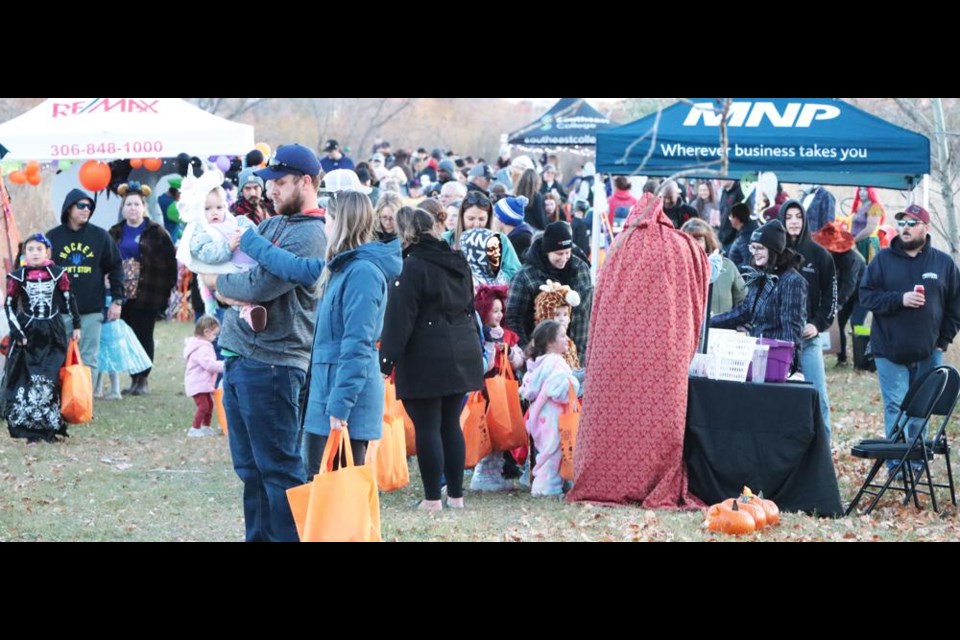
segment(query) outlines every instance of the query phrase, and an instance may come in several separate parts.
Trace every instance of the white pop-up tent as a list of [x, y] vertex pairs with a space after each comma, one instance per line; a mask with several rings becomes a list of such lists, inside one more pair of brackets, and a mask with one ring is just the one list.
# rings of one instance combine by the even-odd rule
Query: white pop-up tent
[[253, 126], [233, 122], [208, 113], [179, 98], [50, 98], [24, 114], [0, 125], [0, 142], [9, 152], [4, 159], [28, 161], [74, 160], [163, 157], [173, 157], [183, 152], [202, 157], [213, 155], [243, 155], [255, 147]]

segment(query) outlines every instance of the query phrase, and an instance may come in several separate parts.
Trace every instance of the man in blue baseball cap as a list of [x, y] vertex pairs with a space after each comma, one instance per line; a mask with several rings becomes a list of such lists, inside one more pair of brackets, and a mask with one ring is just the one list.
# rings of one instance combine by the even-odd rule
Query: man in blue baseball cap
[[[238, 307], [232, 305], [225, 312], [219, 344], [225, 357], [224, 398], [234, 468], [244, 485], [244, 509], [247, 541], [298, 541], [298, 536], [285, 491], [306, 481], [298, 437], [300, 396], [309, 365], [316, 313], [316, 285], [306, 287], [282, 280], [258, 265], [249, 271], [204, 280], [208, 286], [214, 285], [220, 298], [253, 302], [268, 308], [266, 329], [254, 334], [250, 324], [240, 318]], [[327, 240], [324, 231], [324, 222], [317, 204], [320, 164], [315, 153], [304, 145], [294, 144], [281, 146], [265, 168], [254, 173], [266, 182], [278, 215], [268, 218], [256, 232], [278, 247], [299, 257], [320, 259], [325, 255]]]

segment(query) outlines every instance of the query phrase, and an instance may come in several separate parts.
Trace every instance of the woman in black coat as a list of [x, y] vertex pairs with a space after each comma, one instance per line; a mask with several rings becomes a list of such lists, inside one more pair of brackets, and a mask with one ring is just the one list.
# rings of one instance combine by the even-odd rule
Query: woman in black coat
[[403, 271], [392, 287], [388, 300], [380, 351], [381, 370], [386, 376], [395, 370], [397, 395], [414, 423], [419, 466], [426, 496], [419, 508], [430, 511], [441, 511], [441, 476], [446, 477], [449, 507], [462, 509], [465, 446], [459, 420], [465, 393], [483, 388], [483, 359], [479, 331], [473, 304], [472, 274], [464, 254], [454, 250], [436, 234], [434, 217], [422, 210], [405, 207], [397, 213], [398, 232], [404, 251]]

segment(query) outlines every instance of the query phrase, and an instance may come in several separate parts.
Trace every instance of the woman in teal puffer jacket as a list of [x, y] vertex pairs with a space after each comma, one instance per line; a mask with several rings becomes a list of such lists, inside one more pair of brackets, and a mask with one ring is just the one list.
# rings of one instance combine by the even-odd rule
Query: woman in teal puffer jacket
[[348, 423], [355, 464], [364, 465], [367, 442], [381, 438], [384, 394], [384, 385], [378, 361], [377, 341], [382, 331], [389, 283], [400, 275], [402, 264], [399, 240], [382, 243], [374, 241], [374, 210], [367, 195], [355, 192], [340, 192], [326, 214], [333, 222], [325, 260], [300, 258], [273, 245], [263, 237], [253, 233], [245, 233], [241, 240], [241, 249], [277, 277], [309, 286], [320, 280], [317, 324], [312, 353], [309, 392], [304, 419], [303, 459], [308, 480], [317, 472], [329, 432]]

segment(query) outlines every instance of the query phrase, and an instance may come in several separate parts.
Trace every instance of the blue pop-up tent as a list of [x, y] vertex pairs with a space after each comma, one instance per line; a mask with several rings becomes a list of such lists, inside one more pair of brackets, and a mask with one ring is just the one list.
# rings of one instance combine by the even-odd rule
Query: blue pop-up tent
[[508, 135], [508, 144], [531, 147], [576, 147], [595, 146], [597, 138], [597, 133], [612, 126], [609, 119], [590, 105], [582, 98], [563, 98], [537, 120]]
[[[834, 185], [859, 185], [911, 190], [930, 169], [929, 139], [923, 135], [904, 129], [837, 99], [823, 98], [733, 98], [727, 116], [729, 166], [725, 177], [738, 179], [747, 173], [773, 171], [782, 182]], [[605, 173], [662, 176], [685, 172], [686, 177], [717, 177], [721, 164], [720, 126], [725, 98], [694, 98], [673, 105], [656, 114], [600, 132], [597, 136], [597, 170]]]

